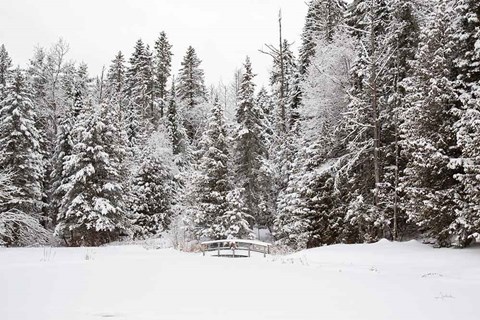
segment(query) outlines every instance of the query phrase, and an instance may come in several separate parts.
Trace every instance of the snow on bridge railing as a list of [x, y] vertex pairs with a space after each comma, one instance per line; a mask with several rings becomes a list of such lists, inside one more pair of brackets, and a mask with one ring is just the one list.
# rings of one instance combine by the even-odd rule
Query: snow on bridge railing
[[[232, 256], [235, 257], [236, 251], [242, 250], [248, 252], [248, 257], [250, 257], [252, 251], [255, 252], [263, 253], [265, 258], [267, 253], [270, 254], [270, 247], [272, 244], [256, 240], [236, 239], [225, 239], [221, 240], [217, 240], [205, 241], [201, 243], [202, 252], [204, 257], [207, 251], [217, 251], [217, 255], [221, 257], [220, 251], [227, 250], [232, 250]], [[236, 256], [241, 256], [240, 254]]]

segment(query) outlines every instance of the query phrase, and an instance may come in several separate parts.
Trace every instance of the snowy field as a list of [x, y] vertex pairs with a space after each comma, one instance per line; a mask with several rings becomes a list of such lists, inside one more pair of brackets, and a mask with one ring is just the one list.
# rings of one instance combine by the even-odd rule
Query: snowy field
[[249, 258], [230, 258], [204, 257], [200, 254], [178, 252], [171, 249], [147, 249], [141, 246], [116, 246], [96, 248], [38, 248], [0, 249], [0, 320], [77, 320], [110, 319], [141, 320], [166, 319], [226, 320], [239, 319], [322, 319], [443, 320], [478, 320], [478, 296], [480, 289], [480, 248], [459, 249], [435, 249], [417, 242], [393, 243], [384, 240], [376, 244], [366, 245], [340, 245], [309, 250], [286, 256], [272, 256], [264, 258], [260, 255]]

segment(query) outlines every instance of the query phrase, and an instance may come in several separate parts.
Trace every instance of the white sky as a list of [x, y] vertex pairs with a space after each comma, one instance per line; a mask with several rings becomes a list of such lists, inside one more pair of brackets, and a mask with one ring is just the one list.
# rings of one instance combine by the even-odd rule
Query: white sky
[[258, 75], [257, 80], [258, 84], [267, 84], [271, 58], [257, 51], [266, 43], [278, 44], [278, 11], [282, 8], [284, 36], [291, 42], [295, 42], [294, 49], [298, 47], [307, 7], [304, 0], [0, 0], [0, 43], [4, 43], [15, 63], [24, 66], [32, 56], [35, 45], [48, 47], [62, 36], [70, 45], [69, 58], [76, 61], [83, 61], [88, 64], [92, 76], [99, 74], [103, 65], [108, 66], [118, 50], [122, 51], [128, 60], [137, 39], [141, 38], [152, 47], [160, 31], [165, 30], [173, 47], [174, 71], [176, 75], [187, 47], [191, 45], [196, 49], [205, 71], [207, 84], [216, 83], [220, 80], [229, 83], [233, 77], [233, 71], [243, 63], [246, 55], [251, 57], [254, 70]]

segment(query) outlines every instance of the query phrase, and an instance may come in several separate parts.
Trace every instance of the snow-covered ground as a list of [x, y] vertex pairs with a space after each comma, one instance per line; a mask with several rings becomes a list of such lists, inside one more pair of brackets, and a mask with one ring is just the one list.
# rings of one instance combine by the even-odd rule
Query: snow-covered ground
[[417, 242], [393, 243], [385, 241], [369, 245], [340, 245], [313, 249], [286, 256], [239, 258], [219, 258], [179, 252], [172, 249], [149, 250], [141, 246], [115, 246], [96, 248], [38, 248], [0, 249], [0, 320], [81, 320], [104, 319], [146, 320], [161, 319], [231, 320], [238, 319], [311, 319], [426, 320], [479, 319], [477, 306], [480, 289], [480, 248], [460, 249], [435, 249]]

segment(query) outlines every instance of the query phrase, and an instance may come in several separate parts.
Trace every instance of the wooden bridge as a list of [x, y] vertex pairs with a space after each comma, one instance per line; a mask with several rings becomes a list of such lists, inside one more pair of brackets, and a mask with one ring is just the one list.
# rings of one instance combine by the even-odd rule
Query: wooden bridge
[[[247, 253], [250, 258], [252, 250], [254, 252], [263, 253], [265, 258], [267, 254], [270, 254], [270, 247], [272, 244], [255, 240], [233, 239], [226, 239], [220, 240], [206, 241], [201, 243], [201, 247], [203, 255], [205, 256], [205, 253], [211, 251], [216, 251], [218, 257], [222, 256], [243, 257], [247, 257], [239, 252]], [[222, 254], [220, 253], [227, 251], [229, 254]]]

